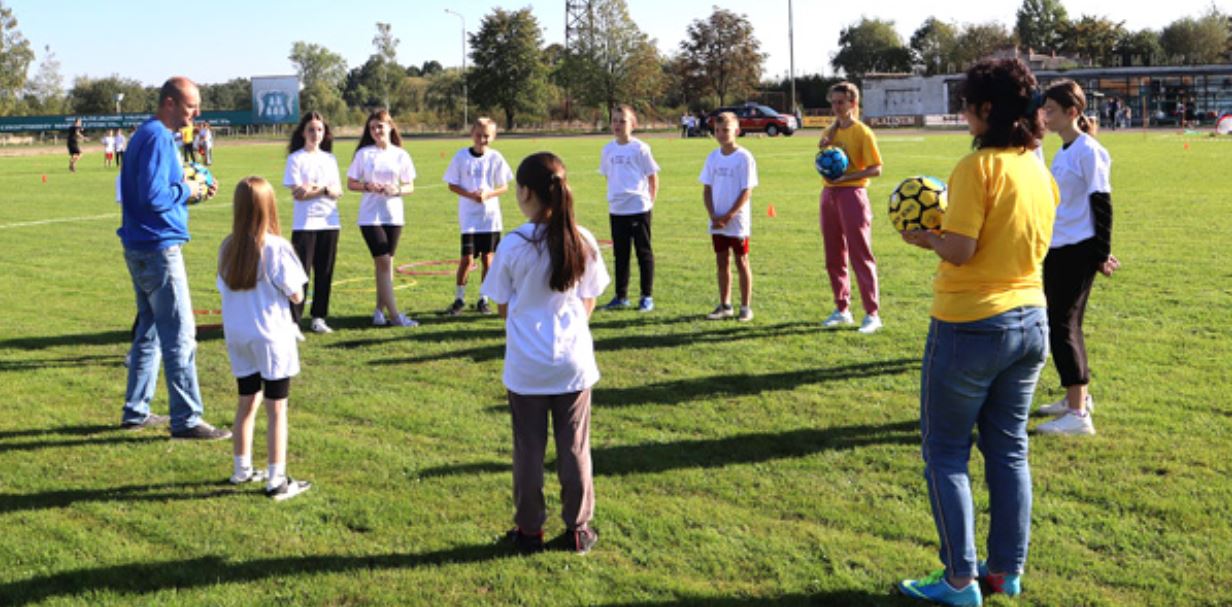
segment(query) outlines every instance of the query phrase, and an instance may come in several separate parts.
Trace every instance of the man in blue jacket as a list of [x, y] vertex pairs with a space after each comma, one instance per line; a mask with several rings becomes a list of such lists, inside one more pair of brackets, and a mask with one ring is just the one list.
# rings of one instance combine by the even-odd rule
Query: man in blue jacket
[[[171, 133], [189, 124], [199, 114], [200, 96], [197, 86], [185, 77], [172, 77], [161, 87], [156, 115], [138, 128], [127, 145], [127, 160], [121, 169], [122, 226], [116, 231], [123, 243], [125, 258], [136, 296], [138, 320], [132, 347], [121, 426], [134, 429], [170, 424], [172, 438], [219, 440], [232, 436], [228, 430], [215, 428], [202, 419], [203, 409], [195, 364], [195, 323], [181, 247], [189, 241], [187, 204], [211, 197], [218, 187], [186, 182]], [[170, 417], [152, 414], [149, 410], [157, 382], [160, 357], [165, 364], [165, 376], [169, 397]]]

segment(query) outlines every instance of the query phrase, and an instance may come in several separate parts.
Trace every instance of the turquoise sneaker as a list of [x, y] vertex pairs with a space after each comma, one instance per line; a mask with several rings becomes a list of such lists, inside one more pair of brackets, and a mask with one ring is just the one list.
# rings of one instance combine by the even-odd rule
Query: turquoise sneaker
[[978, 579], [987, 586], [989, 594], [1000, 593], [1004, 594], [1009, 597], [1015, 597], [1021, 594], [1021, 575], [1017, 574], [994, 574], [989, 571], [985, 561], [979, 561], [978, 566]]
[[961, 589], [954, 589], [945, 579], [945, 570], [941, 569], [920, 580], [903, 580], [897, 586], [900, 593], [908, 597], [927, 601], [937, 604], [960, 607], [978, 607], [982, 605], [982, 596], [979, 589], [979, 584], [974, 582]]

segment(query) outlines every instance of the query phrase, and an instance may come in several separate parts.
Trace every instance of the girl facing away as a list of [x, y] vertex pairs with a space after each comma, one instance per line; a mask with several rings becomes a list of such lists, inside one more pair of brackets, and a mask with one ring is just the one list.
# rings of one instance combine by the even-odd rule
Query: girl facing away
[[598, 533], [590, 526], [595, 502], [590, 449], [591, 387], [600, 379], [588, 322], [596, 301], [610, 281], [593, 234], [575, 223], [574, 203], [562, 160], [549, 152], [541, 152], [523, 159], [516, 173], [518, 207], [529, 221], [511, 232], [500, 244], [481, 292], [497, 303], [499, 314], [506, 319], [507, 340], [503, 380], [508, 392], [513, 430], [513, 487], [516, 527], [506, 535], [516, 550], [526, 553], [543, 550], [543, 530], [547, 517], [543, 491], [543, 471], [549, 415], [553, 423], [565, 534], [556, 542], [580, 554], [588, 552], [598, 540]]
[[[286, 475], [287, 413], [291, 377], [300, 371], [296, 336], [298, 331], [291, 315], [290, 304], [303, 301], [302, 288], [307, 279], [290, 243], [281, 237], [274, 188], [262, 177], [247, 177], [238, 183], [234, 194], [232, 232], [220, 245], [216, 286], [221, 294], [225, 340], [239, 395], [234, 426], [233, 443], [234, 469], [230, 481], [233, 485], [266, 480], [265, 495], [277, 501], [288, 499], [310, 489], [310, 483], [293, 479]], [[264, 473], [253, 469], [251, 449], [259, 394], [264, 395], [268, 418], [267, 441], [268, 468]]]

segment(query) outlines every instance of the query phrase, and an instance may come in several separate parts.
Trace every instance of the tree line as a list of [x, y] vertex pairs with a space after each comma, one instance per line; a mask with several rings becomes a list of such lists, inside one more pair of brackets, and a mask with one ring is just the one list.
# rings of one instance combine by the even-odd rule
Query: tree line
[[[767, 79], [762, 68], [766, 57], [747, 17], [721, 8], [688, 24], [682, 41], [672, 54], [664, 54], [630, 17], [625, 0], [594, 0], [568, 45], [544, 44], [541, 25], [529, 8], [518, 10], [493, 9], [468, 36], [470, 65], [465, 73], [432, 60], [404, 66], [398, 59], [399, 41], [390, 23], [376, 22], [372, 54], [361, 65], [349, 66], [344, 58], [318, 42], [295, 41], [287, 56], [302, 83], [301, 108], [319, 111], [336, 124], [361, 124], [370, 108], [385, 107], [403, 124], [447, 128], [461, 128], [465, 88], [471, 114], [486, 113], [499, 117], [507, 129], [553, 122], [603, 123], [615, 104], [628, 103], [647, 115], [668, 117], [773, 93], [785, 100], [792, 81]], [[831, 63], [836, 73], [857, 81], [872, 72], [953, 73], [1000, 49], [1014, 47], [1070, 57], [1070, 67], [1227, 63], [1232, 47], [1232, 20], [1213, 6], [1198, 17], [1181, 17], [1159, 30], [1131, 31], [1110, 18], [1088, 15], [1071, 18], [1059, 0], [1022, 0], [1013, 30], [999, 23], [959, 24], [930, 17], [904, 42], [890, 20], [866, 17], [842, 30]], [[15, 15], [0, 2], [0, 115], [114, 113], [118, 93], [121, 112], [151, 112], [157, 105], [157, 89], [117, 74], [99, 78], [77, 76], [67, 90], [54, 52], [46, 46], [36, 67], [30, 42], [22, 38]], [[251, 81], [245, 77], [218, 84], [201, 84], [202, 106], [208, 110], [246, 110], [251, 108]], [[841, 77], [816, 74], [796, 77], [797, 106], [827, 107], [826, 90]]]

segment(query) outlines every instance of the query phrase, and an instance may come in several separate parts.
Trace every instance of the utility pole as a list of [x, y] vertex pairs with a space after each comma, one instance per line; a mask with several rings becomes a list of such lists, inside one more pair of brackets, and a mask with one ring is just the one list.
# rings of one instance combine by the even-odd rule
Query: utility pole
[[[794, 63], [794, 22], [792, 0], [788, 0], [789, 30], [789, 53], [790, 69], [789, 73], [790, 87], [790, 105], [789, 110], [794, 116], [797, 112], [796, 97], [796, 89]], [[797, 125], [798, 129], [803, 125]]]
[[463, 119], [462, 130], [465, 131], [469, 127], [467, 76], [467, 47], [465, 19], [463, 15], [453, 10], [446, 8], [445, 12], [458, 17], [461, 21], [462, 55], [462, 79], [463, 101]]

